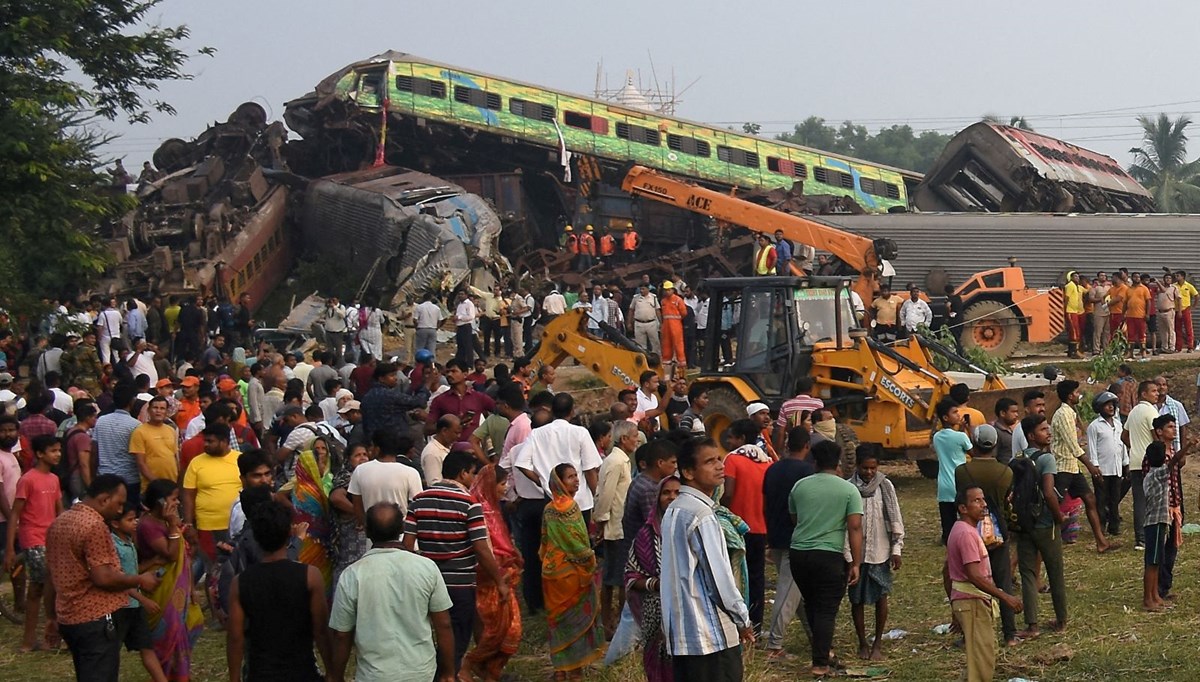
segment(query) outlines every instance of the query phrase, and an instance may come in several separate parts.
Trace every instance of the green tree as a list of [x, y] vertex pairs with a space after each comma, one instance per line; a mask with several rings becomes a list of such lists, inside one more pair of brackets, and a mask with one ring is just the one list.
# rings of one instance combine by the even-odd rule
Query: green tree
[[0, 8], [0, 131], [0, 235], [0, 300], [19, 310], [31, 310], [37, 297], [79, 287], [109, 264], [108, 252], [94, 226], [116, 218], [133, 206], [131, 198], [113, 189], [96, 150], [105, 139], [90, 129], [88, 124], [121, 116], [133, 123], [148, 121], [153, 112], [174, 113], [170, 105], [151, 96], [160, 82], [190, 78], [183, 68], [190, 56], [179, 47], [189, 34], [186, 27], [145, 27], [147, 15], [161, 0], [99, 0], [91, 3], [72, 0], [44, 0], [26, 3], [4, 3]]
[[854, 156], [864, 160], [919, 172], [924, 172], [931, 167], [952, 136], [933, 131], [924, 131], [918, 136], [909, 125], [896, 125], [881, 129], [873, 136], [865, 126], [846, 121], [838, 128], [827, 125], [825, 119], [813, 116], [794, 126], [793, 132], [779, 135], [777, 139], [835, 154], [844, 154]]
[[1164, 113], [1160, 113], [1155, 119], [1144, 115], [1137, 117], [1143, 129], [1143, 145], [1129, 149], [1135, 160], [1129, 170], [1130, 174], [1150, 191], [1159, 210], [1163, 212], [1192, 212], [1200, 210], [1200, 160], [1187, 161], [1187, 128], [1191, 123], [1190, 116], [1182, 115], [1173, 121]]

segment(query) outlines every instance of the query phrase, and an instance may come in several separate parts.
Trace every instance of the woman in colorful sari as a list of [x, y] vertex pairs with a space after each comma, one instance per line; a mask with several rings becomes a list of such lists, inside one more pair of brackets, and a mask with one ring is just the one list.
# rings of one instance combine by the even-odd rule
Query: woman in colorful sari
[[341, 574], [349, 565], [360, 559], [368, 548], [368, 542], [364, 530], [358, 526], [353, 504], [348, 496], [348, 487], [353, 469], [369, 460], [367, 445], [359, 443], [350, 447], [346, 454], [346, 464], [334, 477], [331, 484], [332, 490], [329, 496], [330, 510], [333, 516], [331, 545], [333, 564], [332, 583], [335, 589]]
[[318, 568], [324, 581], [327, 597], [332, 599], [332, 564], [329, 553], [332, 528], [329, 500], [333, 479], [330, 449], [324, 438], [319, 437], [312, 442], [311, 450], [302, 451], [296, 460], [293, 481], [289, 482], [295, 523], [307, 523], [307, 529], [300, 546], [299, 561]]
[[668, 506], [678, 496], [681, 483], [678, 477], [672, 475], [663, 478], [659, 483], [655, 507], [647, 522], [638, 532], [633, 541], [625, 573], [629, 606], [642, 632], [643, 661], [647, 682], [673, 682], [672, 664], [666, 649], [662, 626], [660, 590], [661, 520]]
[[564, 463], [555, 467], [551, 474], [552, 501], [545, 508], [539, 554], [548, 624], [550, 656], [555, 680], [582, 679], [584, 668], [600, 657], [603, 635], [598, 619], [598, 606], [596, 558], [591, 546], [587, 527], [574, 497], [579, 488], [579, 475], [574, 466]]
[[471, 680], [476, 674], [488, 682], [498, 682], [506, 664], [518, 649], [523, 631], [518, 597], [523, 561], [513, 542], [511, 535], [503, 516], [501, 501], [508, 488], [507, 471], [494, 465], [487, 465], [479, 472], [471, 488], [472, 495], [482, 506], [492, 551], [509, 587], [510, 592], [507, 600], [502, 600], [496, 585], [481, 566], [478, 571], [476, 595], [477, 623], [482, 625], [482, 635], [476, 637], [476, 646], [465, 657], [459, 677], [463, 680]]
[[143, 504], [148, 512], [139, 521], [136, 536], [139, 561], [158, 566], [162, 573], [161, 584], [152, 592], [146, 595], [160, 607], [157, 613], [145, 613], [151, 632], [154, 652], [168, 680], [172, 682], [187, 682], [191, 680], [190, 665], [192, 649], [201, 632], [204, 620], [200, 607], [193, 601], [192, 556], [182, 537], [177, 483], [167, 479], [158, 479], [150, 483], [143, 495]]

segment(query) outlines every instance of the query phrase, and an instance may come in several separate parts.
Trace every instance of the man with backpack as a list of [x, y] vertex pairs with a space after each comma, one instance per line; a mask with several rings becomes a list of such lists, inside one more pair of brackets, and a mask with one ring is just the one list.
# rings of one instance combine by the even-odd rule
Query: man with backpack
[[1029, 415], [1022, 420], [1022, 431], [1030, 446], [1010, 463], [1013, 473], [1012, 513], [1007, 526], [1016, 542], [1026, 626], [1017, 636], [1030, 640], [1040, 634], [1037, 620], [1038, 598], [1037, 580], [1038, 576], [1037, 561], [1039, 554], [1046, 568], [1056, 619], [1050, 624], [1051, 630], [1060, 631], [1065, 628], [1067, 617], [1067, 598], [1064, 576], [1062, 539], [1058, 529], [1064, 521], [1054, 484], [1057, 468], [1054, 455], [1050, 452], [1051, 434], [1050, 423], [1041, 415]]
[[[971, 488], [982, 489], [987, 506], [988, 524], [978, 524], [977, 527], [990, 525], [991, 535], [985, 537], [986, 532], [980, 532], [988, 553], [993, 581], [997, 587], [1009, 594], [1013, 593], [1012, 568], [1010, 548], [1012, 541], [1008, 527], [1008, 519], [1013, 511], [1010, 502], [1013, 479], [1013, 469], [997, 460], [999, 441], [997, 428], [985, 423], [975, 428], [973, 436], [974, 446], [971, 460], [958, 466], [954, 472], [956, 495], [961, 495]], [[1007, 646], [1013, 646], [1018, 643], [1014, 610], [1006, 603], [1000, 602], [1000, 614], [1004, 639]]]

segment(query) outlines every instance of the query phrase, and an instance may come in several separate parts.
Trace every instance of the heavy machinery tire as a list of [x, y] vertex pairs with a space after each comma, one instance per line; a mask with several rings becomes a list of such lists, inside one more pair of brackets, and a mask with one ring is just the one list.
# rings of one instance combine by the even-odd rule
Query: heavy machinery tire
[[986, 300], [971, 304], [964, 312], [965, 323], [961, 335], [961, 344], [964, 350], [968, 351], [972, 348], [979, 348], [996, 358], [1005, 359], [1011, 355], [1021, 337], [1020, 326], [1012, 309], [998, 301]]
[[708, 436], [713, 438], [723, 450], [729, 450], [727, 439], [728, 426], [734, 421], [746, 417], [747, 402], [733, 389], [725, 386], [714, 385], [708, 392], [709, 404], [702, 415], [706, 430]]
[[173, 138], [163, 141], [152, 156], [153, 163], [158, 170], [168, 173], [180, 170], [188, 166], [192, 149], [191, 145], [182, 139]]
[[927, 479], [936, 479], [939, 471], [939, 462], [935, 457], [928, 459], [920, 459], [916, 460], [917, 467], [922, 476]]

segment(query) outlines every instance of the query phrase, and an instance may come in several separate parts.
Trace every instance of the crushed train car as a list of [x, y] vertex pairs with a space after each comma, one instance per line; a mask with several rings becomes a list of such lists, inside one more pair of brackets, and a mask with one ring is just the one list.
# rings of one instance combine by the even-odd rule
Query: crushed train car
[[99, 292], [120, 296], [216, 294], [235, 301], [243, 292], [251, 294], [251, 305], [256, 308], [286, 274], [292, 263], [290, 241], [285, 229], [288, 206], [288, 188], [271, 180], [265, 170], [286, 170], [282, 155], [287, 133], [279, 123], [268, 125], [262, 108], [253, 102], [241, 105], [224, 123], [214, 124], [192, 142], [175, 139], [165, 141], [153, 155], [158, 172], [144, 173], [137, 187], [138, 207], [109, 229], [108, 242], [116, 262], [96, 286]]
[[971, 125], [957, 134], [949, 143], [913, 194], [913, 205], [922, 211], [959, 212], [1021, 212], [1136, 213], [1156, 211], [1152, 196], [1111, 157], [1032, 131], [985, 121]]
[[330, 263], [366, 274], [365, 288], [412, 296], [428, 288], [450, 289], [468, 278], [480, 267], [495, 275], [506, 275], [512, 270], [497, 246], [504, 225], [487, 200], [441, 178], [398, 167], [386, 166], [328, 176], [309, 183], [305, 193], [300, 222], [306, 250]]

